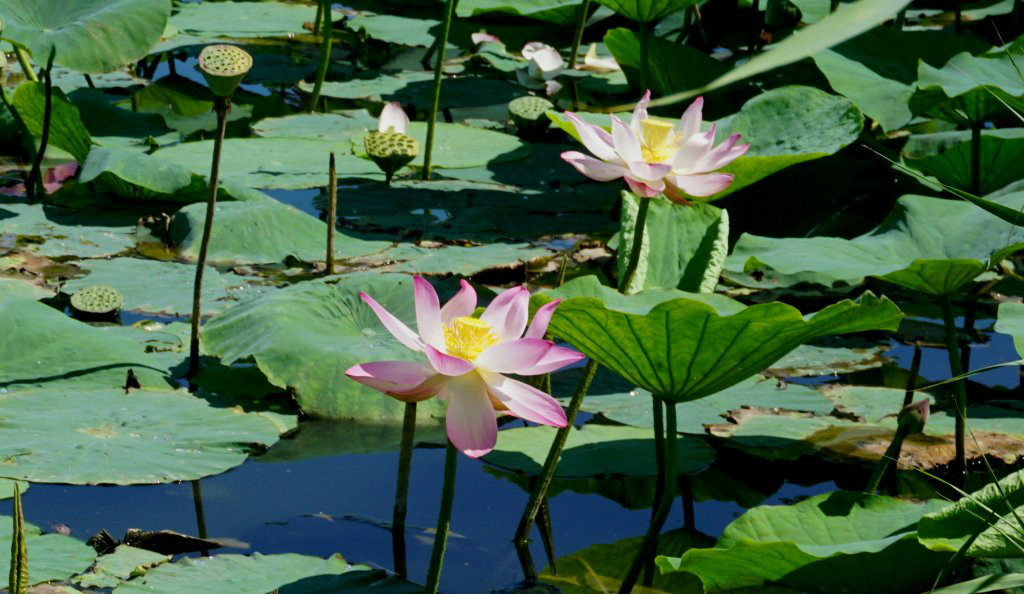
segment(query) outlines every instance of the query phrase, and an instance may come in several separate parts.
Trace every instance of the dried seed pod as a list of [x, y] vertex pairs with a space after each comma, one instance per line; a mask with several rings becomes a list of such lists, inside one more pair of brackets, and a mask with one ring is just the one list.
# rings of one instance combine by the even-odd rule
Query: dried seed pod
[[550, 110], [554, 109], [554, 105], [546, 99], [534, 96], [524, 96], [512, 100], [508, 105], [508, 111], [521, 137], [526, 138], [536, 138], [542, 135], [550, 125], [550, 121], [545, 114]]
[[229, 97], [235, 90], [241, 81], [254, 64], [251, 55], [239, 47], [231, 45], [211, 45], [203, 48], [198, 59], [198, 68], [205, 78], [212, 93], [218, 97]]
[[113, 313], [120, 309], [123, 301], [122, 295], [114, 288], [103, 285], [92, 285], [77, 292], [70, 298], [71, 306], [76, 310], [87, 314], [100, 315]]
[[406, 135], [393, 132], [370, 132], [364, 138], [364, 146], [368, 155], [386, 175], [389, 182], [394, 173], [410, 163], [419, 153], [419, 144], [417, 140]]

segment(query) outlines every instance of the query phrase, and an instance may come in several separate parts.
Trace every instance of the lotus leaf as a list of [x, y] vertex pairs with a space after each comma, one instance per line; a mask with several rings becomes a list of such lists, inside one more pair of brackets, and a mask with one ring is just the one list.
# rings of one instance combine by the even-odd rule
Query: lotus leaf
[[[45, 582], [65, 580], [89, 567], [96, 557], [95, 551], [84, 543], [71, 537], [58, 534], [44, 534], [36, 525], [25, 522], [25, 540], [27, 547], [29, 563], [29, 586]], [[9, 568], [11, 557], [11, 533], [9, 529], [0, 531], [0, 564]], [[7, 527], [12, 525], [12, 518], [8, 516], [0, 516], [0, 525]]]
[[297, 137], [335, 141], [343, 141], [364, 135], [367, 131], [376, 129], [377, 120], [365, 110], [349, 110], [322, 114], [301, 114], [263, 119], [253, 124], [253, 132], [260, 137]]
[[597, 0], [603, 5], [623, 16], [634, 21], [645, 23], [656, 21], [696, 4], [698, 0]]
[[[912, 136], [903, 150], [906, 164], [927, 175], [932, 176], [945, 185], [972, 192], [972, 148], [968, 133], [942, 132], [933, 134]], [[980, 170], [978, 194], [985, 195], [995, 192], [1024, 177], [1018, 166], [1024, 155], [1024, 129], [1017, 128], [984, 132], [980, 137], [980, 160], [984, 165]], [[1016, 214], [1020, 221], [1024, 223], [1024, 215]]]
[[1018, 471], [999, 480], [999, 484], [989, 484], [941, 510], [935, 511], [921, 518], [918, 529], [921, 543], [933, 550], [955, 552], [973, 538], [965, 552], [968, 557], [1011, 558], [1024, 557], [1024, 525], [1020, 522], [1024, 514], [1024, 473]]
[[356, 31], [363, 31], [371, 38], [390, 43], [413, 47], [429, 47], [434, 43], [435, 37], [432, 31], [440, 26], [440, 22], [435, 20], [419, 18], [413, 18], [395, 15], [365, 13], [346, 19], [346, 26]]
[[[429, 109], [431, 104], [433, 75], [429, 72], [402, 71], [394, 73], [383, 72], [374, 77], [358, 78], [343, 82], [333, 81], [324, 83], [321, 96], [342, 99], [368, 99], [376, 101], [398, 101], [404, 105], [411, 104], [423, 110]], [[499, 104], [503, 105], [524, 93], [522, 87], [506, 81], [484, 78], [453, 78], [445, 80], [441, 90], [440, 109], [475, 107]], [[313, 85], [301, 82], [298, 88], [309, 93]]]
[[[80, 163], [84, 161], [90, 149], [91, 138], [80, 117], [78, 108], [68, 101], [58, 88], [52, 92], [52, 110], [48, 143], [66, 151]], [[41, 137], [44, 124], [45, 96], [44, 84], [40, 82], [26, 82], [18, 86], [12, 101], [30, 134], [38, 141]]]
[[521, 16], [560, 25], [569, 25], [576, 21], [576, 13], [582, 0], [462, 0], [457, 6], [456, 10], [459, 17], [467, 18], [485, 14], [497, 13]]
[[170, 560], [170, 556], [122, 544], [117, 547], [114, 552], [98, 557], [96, 562], [88, 572], [75, 577], [74, 582], [84, 587], [91, 588], [115, 588], [119, 583], [132, 577], [143, 574], [153, 567], [164, 563]]
[[79, 176], [79, 181], [84, 183], [93, 181], [106, 186], [123, 198], [150, 198], [171, 201], [195, 201], [203, 198], [205, 183], [195, 175], [183, 167], [146, 154], [120, 148], [97, 147], [89, 152]]
[[526, 243], [518, 244], [493, 243], [485, 245], [471, 247], [455, 246], [423, 247], [407, 244], [401, 244], [368, 257], [352, 260], [352, 264], [367, 264], [381, 267], [386, 271], [417, 273], [429, 275], [454, 274], [468, 276], [487, 270], [505, 268], [516, 268], [531, 261], [550, 256], [552, 252], [542, 247], [533, 247]]
[[[273, 37], [307, 33], [303, 25], [314, 20], [316, 10], [312, 6], [275, 1], [255, 2], [229, 2], [216, 2], [188, 3], [180, 6], [178, 12], [170, 18], [169, 24], [178, 32], [196, 36], [248, 38]], [[343, 17], [340, 13], [334, 15], [332, 21], [340, 21]]]
[[[402, 429], [400, 423], [364, 423], [352, 421], [335, 421], [323, 419], [308, 419], [299, 424], [297, 432], [280, 441], [268, 451], [255, 459], [259, 462], [291, 462], [331, 456], [398, 451], [400, 445]], [[432, 419], [418, 421], [415, 432], [415, 444], [427, 443], [443, 445], [447, 438], [443, 424]]]
[[141, 212], [116, 209], [75, 211], [49, 206], [40, 207], [18, 202], [0, 199], [0, 217], [4, 234], [10, 233], [16, 236], [41, 238], [42, 243], [31, 242], [25, 246], [28, 251], [45, 256], [54, 257], [73, 256], [89, 258], [114, 255], [135, 246], [135, 227]]
[[[703, 86], [725, 73], [729, 69], [727, 65], [690, 46], [672, 42], [666, 38], [652, 37], [649, 41], [649, 54], [648, 58], [649, 70], [647, 80], [654, 97], [658, 97]], [[603, 40], [616, 61], [622, 68], [632, 87], [636, 88], [640, 87], [641, 49], [640, 35], [624, 28], [608, 30]]]
[[1020, 113], [1024, 110], [1024, 81], [1018, 73], [1013, 57], [1003, 53], [995, 55], [975, 56], [967, 52], [954, 55], [942, 68], [935, 68], [924, 62], [919, 65], [918, 91], [912, 99], [911, 108], [917, 114], [927, 113], [958, 124], [979, 125], [986, 120], [1012, 109]]

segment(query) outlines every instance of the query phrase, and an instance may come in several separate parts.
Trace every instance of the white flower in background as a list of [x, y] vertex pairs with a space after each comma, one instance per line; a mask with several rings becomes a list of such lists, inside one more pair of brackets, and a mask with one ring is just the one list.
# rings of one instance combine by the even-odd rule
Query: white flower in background
[[549, 96], [555, 94], [562, 88], [562, 84], [553, 79], [558, 76], [566, 69], [566, 62], [555, 48], [540, 42], [528, 42], [521, 52], [523, 57], [529, 61], [527, 67], [516, 70], [518, 81], [527, 88], [536, 89], [544, 88]]
[[500, 38], [492, 34], [488, 34], [484, 29], [480, 31], [472, 34], [471, 39], [474, 45], [478, 45], [483, 43], [488, 42], [504, 45]]
[[378, 121], [378, 132], [384, 133], [388, 132], [401, 134], [405, 134], [409, 126], [410, 120], [398, 102], [390, 102], [384, 106]]
[[583, 58], [583, 64], [578, 64], [576, 69], [591, 71], [599, 73], [605, 73], [618, 71], [622, 69], [613, 57], [599, 57], [597, 53], [597, 44], [590, 44], [586, 53]]

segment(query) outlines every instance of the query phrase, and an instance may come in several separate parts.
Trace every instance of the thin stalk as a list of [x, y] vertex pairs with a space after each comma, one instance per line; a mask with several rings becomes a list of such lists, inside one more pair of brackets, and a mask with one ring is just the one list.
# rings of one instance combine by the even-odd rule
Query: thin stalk
[[676, 479], [677, 435], [676, 410], [674, 403], [666, 402], [665, 415], [666, 426], [665, 453], [665, 493], [658, 505], [656, 517], [652, 521], [645, 536], [637, 555], [633, 560], [627, 573], [622, 582], [619, 590], [619, 594], [627, 594], [632, 591], [648, 558], [655, 555], [657, 543], [657, 538], [668, 516], [671, 504], [675, 495]]
[[439, 110], [445, 51], [452, 21], [455, 10], [456, 0], [446, 0], [445, 16], [440, 34], [436, 39], [437, 57], [434, 69], [433, 91], [431, 107], [428, 117], [428, 129], [425, 143], [424, 162], [422, 173], [422, 180], [429, 180], [431, 171], [433, 146], [437, 114]]
[[570, 53], [570, 68], [575, 69], [584, 31], [590, 8], [591, 0], [584, 0], [578, 10], [577, 21]]
[[94, 89], [95, 89], [95, 85], [90, 75], [86, 73], [86, 74], [83, 75], [86, 82], [89, 88]]
[[898, 30], [902, 30], [905, 24], [906, 16], [907, 9], [905, 8], [898, 12], [894, 22], [894, 27]]
[[876, 465], [864, 491], [869, 494], [874, 494], [878, 489], [882, 479], [891, 461], [899, 459], [900, 454], [903, 442], [908, 434], [908, 430], [905, 427], [897, 429], [886, 451]]
[[312, 35], [316, 36], [320, 34], [322, 17], [324, 6], [324, 2], [318, 2], [316, 14], [313, 23]]
[[911, 404], [914, 396], [922, 358], [922, 350], [919, 342], [915, 342], [913, 355], [905, 392], [903, 403], [903, 408]]
[[51, 73], [56, 51], [55, 45], [49, 55], [44, 73], [44, 114], [39, 147], [37, 151], [27, 180], [25, 184], [27, 193], [30, 199], [39, 198], [44, 192], [41, 168], [47, 147], [51, 124], [52, 114], [52, 78]]
[[682, 502], [684, 522], [683, 524], [685, 529], [696, 531], [695, 516], [695, 503], [691, 485], [688, 477], [684, 476], [680, 488], [680, 493]]
[[981, 181], [981, 133], [982, 129], [980, 123], [973, 123], [971, 130], [971, 194], [980, 195]]
[[326, 75], [329, 66], [333, 36], [332, 23], [332, 11], [330, 7], [330, 0], [321, 0], [322, 29], [321, 30], [322, 35], [321, 56], [320, 62], [318, 66], [314, 88], [308, 102], [307, 109], [314, 112], [319, 101], [322, 88]]
[[965, 313], [963, 323], [963, 329], [965, 337], [960, 349], [961, 363], [962, 368], [966, 370], [970, 368], [970, 364], [972, 339], [977, 313], [976, 302], [972, 299], [965, 304]]
[[[199, 480], [192, 480], [191, 483], [193, 495], [194, 506], [197, 523], [198, 537], [206, 541], [208, 536], [200, 482]], [[204, 549], [200, 551], [202, 556], [209, 556], [209, 551]]]
[[760, 34], [760, 0], [752, 0], [752, 13], [751, 26], [748, 32], [748, 53], [752, 56], [756, 53]]
[[[966, 386], [963, 379], [953, 382], [956, 412], [955, 425], [955, 458], [953, 466], [954, 472], [959, 475], [959, 484], [963, 486], [966, 476], [965, 433], [967, 406]], [[949, 297], [944, 295], [942, 303], [944, 320], [945, 340], [952, 377], [957, 377], [963, 374], [963, 369], [957, 337], [957, 331]]]
[[648, 212], [650, 199], [646, 198], [640, 198], [639, 208], [636, 223], [633, 234], [633, 240], [626, 271], [621, 280], [619, 288], [620, 292], [625, 293], [628, 289], [638, 268], [645, 230], [645, 225]]
[[[655, 454], [657, 473], [655, 489], [650, 521], [652, 523], [656, 520], [661, 500], [665, 495], [666, 476], [664, 450], [665, 437], [664, 432], [664, 407], [661, 399], [654, 397], [652, 402]], [[644, 587], [652, 586], [655, 568], [652, 556], [646, 563], [643, 582]]]
[[[15, 53], [26, 80], [34, 82], [38, 82], [38, 77], [29, 62], [27, 54], [23, 48], [15, 45]], [[51, 51], [51, 52], [55, 50], [55, 46]]]
[[[566, 426], [558, 429], [535, 486], [531, 491], [529, 500], [515, 532], [514, 543], [518, 551], [525, 550], [529, 542], [529, 534], [533, 523], [543, 503], [565, 444], [574, 426], [574, 422], [581, 405], [596, 372], [598, 365], [593, 359], [589, 359], [566, 411]], [[524, 563], [524, 571], [528, 580], [534, 580], [538, 577], [530, 562], [528, 569]], [[524, 557], [521, 551], [520, 558]]]
[[208, 200], [203, 232], [196, 267], [193, 291], [193, 302], [191, 323], [190, 351], [188, 377], [193, 378], [199, 370], [199, 332], [200, 328], [202, 284], [205, 266], [213, 224], [218, 188], [218, 182], [221, 152], [227, 123], [227, 116], [230, 109], [230, 98], [216, 97], [214, 101], [214, 108], [217, 118], [217, 130], [214, 142], [209, 188]]
[[651, 26], [648, 22], [641, 25], [640, 38], [640, 79], [641, 93], [645, 93], [649, 87], [649, 44], [651, 32]]
[[[327, 225], [327, 236], [326, 259], [325, 273], [328, 275], [334, 274], [334, 243], [335, 227], [337, 215], [337, 182], [335, 153], [331, 152], [329, 158], [329, 171], [328, 202]], [[415, 403], [412, 404], [415, 410]]]
[[962, 33], [962, 10], [961, 3], [957, 2], [955, 7], [954, 18], [954, 32], [958, 35]]
[[416, 415], [417, 403], [408, 401], [405, 406], [396, 484], [396, 493], [393, 511], [393, 518], [391, 527], [395, 573], [401, 578], [407, 578], [407, 569], [405, 531], [412, 456], [416, 422]]
[[428, 573], [424, 590], [424, 594], [437, 594], [449, 528], [454, 497], [457, 459], [458, 451], [449, 440], [446, 447], [442, 496]]

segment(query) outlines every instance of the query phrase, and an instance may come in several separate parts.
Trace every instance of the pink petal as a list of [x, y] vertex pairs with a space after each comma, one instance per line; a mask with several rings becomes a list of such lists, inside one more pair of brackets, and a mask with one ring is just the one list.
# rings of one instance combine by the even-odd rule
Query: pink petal
[[345, 373], [352, 380], [406, 402], [415, 402], [435, 396], [439, 388], [438, 376], [429, 368], [420, 363], [401, 361], [383, 361], [356, 365], [348, 369]]
[[471, 39], [474, 44], [480, 44], [486, 42], [491, 42], [500, 44], [504, 45], [500, 38], [492, 34], [488, 34], [484, 31], [480, 31], [471, 35]]
[[414, 275], [414, 297], [418, 332], [423, 341], [437, 348], [444, 348], [445, 343], [443, 334], [439, 300], [435, 290], [429, 282], [419, 275]]
[[535, 363], [531, 369], [534, 373], [522, 375], [536, 375], [553, 372], [580, 361], [584, 359], [585, 355], [577, 351], [562, 347], [554, 346], [539, 360]]
[[733, 134], [725, 141], [707, 153], [703, 159], [696, 165], [694, 173], [700, 173], [709, 172], [724, 167], [744, 154], [749, 150], [750, 146], [749, 144], [736, 145], [741, 135]]
[[543, 338], [554, 312], [561, 300], [557, 299], [540, 307], [535, 313], [533, 319], [524, 335], [525, 338]]
[[[707, 134], [697, 134], [687, 137], [678, 149], [672, 160], [673, 169], [678, 173], [696, 173], [695, 169], [705, 158], [710, 151], [712, 146]], [[712, 128], [716, 127], [712, 124]], [[714, 132], [713, 128], [710, 132]]]
[[477, 298], [475, 291], [471, 285], [465, 280], [460, 280], [461, 287], [458, 293], [447, 302], [440, 310], [442, 324], [449, 325], [454, 318], [470, 316], [476, 308]]
[[545, 90], [547, 96], [551, 96], [557, 94], [563, 87], [562, 83], [561, 83], [556, 80], [548, 80], [544, 82]]
[[423, 347], [428, 360], [435, 371], [440, 374], [447, 376], [461, 376], [475, 369], [474, 364], [461, 358], [446, 354], [428, 344]]
[[423, 351], [423, 345], [422, 339], [397, 318], [391, 314], [382, 306], [371, 297], [363, 292], [358, 293], [363, 301], [371, 308], [388, 331], [401, 343], [408, 348], [417, 351]]
[[576, 114], [571, 112], [563, 113], [573, 124], [582, 143], [594, 156], [603, 161], [619, 161], [614, 145], [613, 139], [607, 131], [600, 127], [586, 122]]
[[386, 132], [393, 127], [392, 131], [401, 134], [405, 134], [408, 128], [410, 121], [407, 115], [398, 102], [390, 102], [384, 106], [378, 121], [378, 132]]
[[665, 184], [663, 180], [658, 180], [655, 182], [646, 182], [627, 176], [624, 177], [631, 191], [638, 196], [645, 198], [652, 198], [664, 191]]
[[653, 181], [662, 179], [672, 171], [672, 164], [668, 163], [647, 163], [643, 161], [629, 162], [629, 168], [634, 177], [645, 180]]
[[494, 373], [489, 373], [484, 376], [489, 392], [508, 408], [508, 412], [529, 421], [555, 427], [564, 427], [567, 422], [564, 410], [553, 397], [522, 382]]
[[520, 338], [495, 344], [487, 348], [473, 362], [480, 368], [491, 372], [504, 373], [511, 373], [521, 375], [536, 375], [541, 372], [533, 373], [533, 366], [539, 361], [554, 347], [554, 343], [546, 340], [535, 338]]
[[571, 165], [582, 174], [591, 179], [598, 181], [610, 181], [622, 177], [625, 173], [625, 169], [621, 166], [601, 161], [576, 151], [566, 151], [561, 154], [562, 159]]
[[637, 103], [632, 114], [630, 125], [631, 128], [638, 137], [641, 133], [641, 121], [648, 118], [647, 105], [649, 104], [651, 96], [651, 91], [648, 89], [643, 96]]
[[643, 160], [640, 142], [637, 136], [630, 127], [625, 124], [617, 117], [612, 114], [612, 134], [615, 150], [619, 158], [628, 163]]
[[717, 193], [727, 188], [730, 184], [734, 177], [732, 174], [712, 173], [697, 175], [683, 175], [675, 176], [672, 182], [674, 186], [689, 195], [700, 197], [709, 196]]
[[479, 318], [493, 328], [501, 341], [511, 340], [520, 338], [525, 330], [528, 316], [529, 291], [523, 286], [508, 289], [495, 298]]
[[497, 437], [496, 415], [487, 393], [487, 386], [476, 373], [462, 378], [446, 382], [440, 391], [440, 396], [448, 401], [446, 417], [446, 428], [448, 437], [454, 446], [471, 458], [477, 458], [491, 451], [496, 443]]
[[699, 133], [702, 120], [703, 97], [697, 97], [691, 104], [684, 113], [677, 128], [678, 134], [684, 138], [688, 138], [693, 135]]

